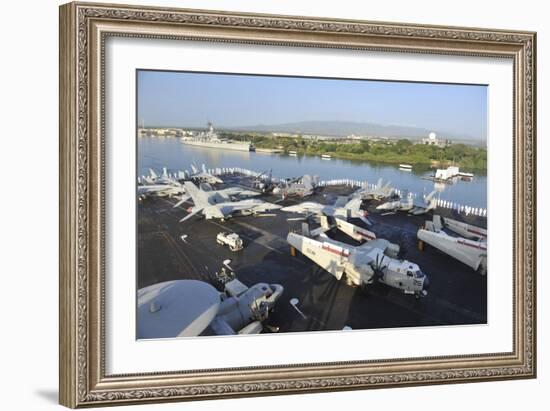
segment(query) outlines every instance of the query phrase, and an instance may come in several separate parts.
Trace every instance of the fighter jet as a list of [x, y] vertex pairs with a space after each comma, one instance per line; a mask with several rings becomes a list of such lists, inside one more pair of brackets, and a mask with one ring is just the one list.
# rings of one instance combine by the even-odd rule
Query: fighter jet
[[210, 184], [223, 183], [223, 182], [220, 178], [209, 173], [208, 173], [204, 164], [202, 164], [202, 171], [199, 170], [194, 164], [191, 165], [192, 173], [189, 178], [200, 182], [205, 182]]
[[436, 193], [439, 191], [434, 190], [422, 199], [424, 200], [419, 204], [415, 204], [412, 210], [409, 211], [409, 214], [416, 215], [420, 215], [425, 214], [430, 211], [437, 207], [437, 200], [438, 199], [434, 198]]
[[[348, 285], [365, 288], [377, 281], [388, 286], [401, 290], [406, 294], [412, 294], [418, 298], [426, 295], [429, 287], [429, 279], [421, 270], [417, 264], [404, 260], [397, 259], [399, 247], [384, 239], [372, 239], [359, 246], [355, 246], [331, 239], [325, 234], [329, 227], [328, 218], [323, 216], [321, 229], [309, 231], [308, 225], [304, 223], [301, 235], [293, 232], [288, 233], [287, 240], [289, 244], [339, 280], [344, 278]], [[342, 231], [343, 222], [336, 219], [336, 227]]]
[[150, 185], [154, 184], [158, 181], [159, 177], [156, 173], [152, 168], [149, 168], [149, 175], [145, 175], [141, 177], [141, 181], [139, 177], [138, 178], [138, 184], [150, 184]]
[[406, 200], [404, 201], [401, 199], [384, 203], [376, 207], [377, 210], [396, 211], [406, 211], [410, 214], [415, 215], [420, 215], [425, 214], [429, 211], [435, 209], [437, 206], [437, 199], [433, 197], [438, 192], [435, 190], [431, 192], [431, 193], [424, 197], [422, 202], [415, 204], [410, 192], [407, 196]]
[[272, 176], [272, 171], [270, 168], [269, 173], [267, 170], [263, 172], [256, 176], [252, 182], [254, 188], [259, 189], [262, 193], [266, 193], [272, 191], [275, 187], [275, 183]]
[[179, 221], [182, 222], [200, 213], [207, 219], [221, 219], [222, 221], [235, 215], [247, 215], [258, 214], [270, 210], [280, 209], [281, 206], [273, 204], [256, 199], [248, 199], [236, 201], [228, 201], [227, 196], [222, 195], [217, 191], [205, 191], [199, 188], [193, 182], [185, 181], [184, 185], [186, 192], [193, 200], [194, 206], [188, 209], [189, 214]]
[[395, 188], [391, 187], [391, 182], [388, 181], [387, 183], [383, 185], [383, 180], [384, 179], [380, 178], [375, 186], [370, 187], [367, 181], [365, 181], [364, 187], [359, 189], [353, 193], [353, 197], [354, 196], [363, 200], [380, 200], [391, 197], [395, 193]]
[[199, 188], [204, 191], [209, 192], [214, 191], [225, 198], [229, 201], [235, 199], [241, 199], [253, 197], [261, 195], [261, 193], [257, 191], [235, 186], [214, 190], [210, 184], [206, 183], [200, 183]]
[[137, 193], [140, 199], [146, 198], [150, 196], [163, 197], [170, 197], [174, 196], [179, 195], [185, 192], [185, 191], [182, 185], [176, 186], [177, 185], [159, 184], [152, 184], [150, 185], [138, 185], [137, 189]]
[[161, 176], [159, 176], [151, 169], [149, 169], [149, 175], [141, 178], [138, 177], [138, 182], [137, 193], [140, 199], [143, 199], [150, 196], [165, 197], [170, 197], [185, 193], [183, 185], [174, 178], [168, 175], [166, 168], [163, 168], [163, 172]]
[[412, 193], [409, 193], [405, 199], [400, 198], [381, 204], [376, 207], [377, 210], [386, 211], [393, 211], [391, 212], [400, 211], [411, 211], [414, 207], [414, 203]]
[[[163, 170], [160, 176], [151, 168], [149, 168], [149, 175], [145, 176], [141, 176], [143, 181], [140, 182], [145, 185], [150, 184], [148, 185], [159, 184], [165, 184], [176, 185], [179, 183], [175, 173], [174, 175], [169, 174], [166, 167], [163, 167]], [[182, 172], [178, 172], [178, 176], [179, 174]]]
[[278, 195], [280, 194], [282, 197], [284, 199], [290, 196], [295, 196], [304, 197], [314, 194], [315, 186], [318, 181], [318, 176], [305, 175], [299, 179], [295, 179], [288, 181], [283, 181], [276, 187], [272, 190], [273, 194]]
[[[233, 201], [257, 196], [262, 194], [258, 192], [253, 190], [249, 190], [239, 187], [229, 187], [217, 190], [214, 190], [210, 184], [206, 183], [202, 183], [199, 185], [199, 189], [205, 192], [210, 193], [214, 192], [218, 195], [222, 197], [227, 201]], [[183, 194], [179, 199], [179, 201], [172, 207], [176, 208], [178, 207], [191, 198], [188, 194]]]
[[326, 205], [315, 202], [303, 202], [299, 204], [282, 208], [282, 211], [300, 214], [304, 214], [306, 219], [307, 218], [312, 215], [320, 216], [323, 215], [346, 220], [351, 217], [355, 218], [359, 218], [367, 224], [371, 226], [371, 222], [366, 218], [367, 216], [366, 211], [360, 209], [362, 200], [358, 198], [352, 198], [351, 201], [348, 197], [342, 196], [344, 197], [339, 197], [334, 205]]

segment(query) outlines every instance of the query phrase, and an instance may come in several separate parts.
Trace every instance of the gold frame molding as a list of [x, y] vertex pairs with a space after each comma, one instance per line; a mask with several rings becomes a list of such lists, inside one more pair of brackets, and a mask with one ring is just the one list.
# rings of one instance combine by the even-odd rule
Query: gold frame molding
[[[94, 406], [176, 400], [190, 400], [342, 390], [526, 378], [536, 377], [536, 110], [536, 33], [526, 32], [298, 17], [84, 3], [70, 3], [60, 7], [60, 312], [60, 403], [69, 407]], [[104, 183], [104, 41], [111, 36], [247, 43], [265, 45], [297, 46], [496, 57], [512, 59], [514, 67], [514, 147], [513, 152], [514, 194], [513, 215], [514, 261], [513, 352], [458, 356], [208, 370], [193, 372], [149, 373], [134, 375], [106, 375], [104, 364]]]

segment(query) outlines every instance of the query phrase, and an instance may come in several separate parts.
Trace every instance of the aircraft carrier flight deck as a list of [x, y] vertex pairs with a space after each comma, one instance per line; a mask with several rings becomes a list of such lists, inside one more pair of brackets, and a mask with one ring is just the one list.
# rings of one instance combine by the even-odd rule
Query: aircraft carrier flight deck
[[[377, 203], [372, 201], [363, 205], [369, 212], [368, 218], [373, 224], [367, 227], [360, 219], [352, 219], [353, 224], [363, 227], [401, 247], [400, 257], [416, 263], [430, 277], [430, 288], [427, 296], [420, 298], [376, 282], [366, 288], [352, 287], [337, 279], [299, 252], [293, 254], [286, 237], [290, 231], [300, 232], [303, 221], [291, 218], [296, 216], [280, 210], [269, 210], [264, 215], [232, 217], [224, 221], [195, 217], [183, 222], [178, 221], [187, 215], [188, 203], [174, 209], [177, 199], [151, 197], [139, 201], [137, 228], [137, 287], [141, 288], [168, 280], [195, 279], [210, 283], [219, 289], [224, 286], [217, 281], [216, 273], [220, 271], [224, 260], [231, 260], [230, 264], [238, 280], [248, 286], [258, 283], [281, 284], [285, 290], [265, 324], [265, 328], [277, 332], [291, 332], [354, 329], [365, 329], [422, 326], [487, 324], [487, 276], [480, 274], [464, 264], [430, 246], [420, 250], [417, 231], [427, 220], [432, 220], [432, 212], [418, 216], [400, 212], [383, 214], [375, 210]], [[324, 187], [305, 200], [296, 196], [277, 203], [286, 207], [307, 200], [327, 204], [334, 196], [350, 194], [350, 187]], [[235, 252], [215, 241], [219, 232], [235, 232], [243, 240], [243, 249]], [[360, 244], [340, 233], [330, 231], [329, 237], [354, 245]], [[470, 223], [480, 226], [486, 225], [485, 218], [470, 216]], [[246, 184], [245, 178], [235, 176], [224, 183]], [[261, 199], [272, 203], [281, 199], [267, 194]], [[439, 209], [435, 212], [444, 216], [452, 211]], [[290, 302], [297, 298], [299, 311]]]

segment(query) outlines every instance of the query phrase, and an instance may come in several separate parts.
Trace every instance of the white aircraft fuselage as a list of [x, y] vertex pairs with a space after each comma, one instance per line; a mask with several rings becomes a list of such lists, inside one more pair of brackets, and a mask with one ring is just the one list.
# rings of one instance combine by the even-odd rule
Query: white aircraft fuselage
[[257, 199], [247, 199], [236, 201], [229, 201], [229, 196], [221, 194], [216, 191], [206, 191], [199, 188], [191, 182], [185, 182], [184, 184], [186, 191], [193, 201], [194, 206], [189, 208], [189, 214], [180, 220], [180, 222], [184, 221], [199, 213], [203, 215], [206, 219], [226, 219], [234, 215], [248, 215], [261, 213], [270, 210], [280, 209], [281, 206], [270, 203]]
[[[434, 247], [467, 265], [482, 275], [486, 274], [487, 266], [487, 244], [486, 239], [474, 240], [461, 237], [454, 237], [442, 230], [440, 217], [437, 214], [432, 221], [426, 221], [424, 228], [420, 228], [417, 233], [418, 239]], [[466, 230], [470, 229], [479, 232], [487, 232], [477, 227], [463, 223], [462, 228]]]
[[346, 282], [351, 285], [358, 286], [366, 286], [376, 281], [401, 290], [407, 294], [413, 294], [417, 296], [426, 295], [429, 284], [428, 278], [417, 265], [408, 261], [390, 257], [384, 253], [391, 243], [386, 240], [379, 239], [370, 241], [357, 247], [331, 239], [323, 234], [314, 239], [306, 236], [291, 232], [287, 237], [287, 242], [296, 249], [339, 280], [346, 274]]

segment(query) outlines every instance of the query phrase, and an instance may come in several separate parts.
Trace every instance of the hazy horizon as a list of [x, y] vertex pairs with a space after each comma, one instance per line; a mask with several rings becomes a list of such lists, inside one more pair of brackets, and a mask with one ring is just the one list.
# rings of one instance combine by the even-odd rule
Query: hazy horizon
[[137, 70], [138, 124], [148, 126], [176, 126], [192, 128], [205, 128], [208, 122], [213, 122], [217, 128], [240, 129], [259, 127], [274, 127], [296, 123], [350, 123], [396, 128], [436, 131], [439, 137], [444, 138], [448, 135], [460, 138], [485, 141], [487, 130], [487, 87], [483, 85], [470, 85], [361, 80], [204, 73]]

